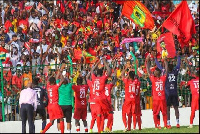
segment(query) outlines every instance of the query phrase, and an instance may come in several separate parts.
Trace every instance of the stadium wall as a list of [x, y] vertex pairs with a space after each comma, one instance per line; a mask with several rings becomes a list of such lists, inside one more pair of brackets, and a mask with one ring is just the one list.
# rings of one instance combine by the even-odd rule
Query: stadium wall
[[[6, 122], [0, 122], [0, 133], [20, 133], [22, 132], [21, 127], [21, 121], [8, 121]], [[142, 129], [147, 128], [153, 128], [154, 126], [152, 110], [142, 110]], [[187, 108], [179, 108], [180, 118], [180, 125], [183, 126], [188, 126], [190, 121], [191, 108], [189, 107], [185, 107]], [[124, 126], [122, 120], [122, 115], [121, 111], [115, 111], [114, 113], [114, 117], [113, 130], [124, 130]], [[55, 121], [53, 126], [46, 132], [48, 133], [60, 133], [57, 129], [57, 121]], [[176, 125], [175, 112], [173, 108], [171, 108], [171, 116], [170, 114], [171, 120], [171, 125], [174, 126]], [[41, 120], [36, 120], [35, 123], [35, 128], [36, 128], [35, 132], [38, 133], [40, 132], [41, 126]], [[199, 111], [196, 111], [196, 115], [194, 119], [194, 125], [199, 125]], [[72, 132], [76, 133], [75, 128], [75, 121], [76, 120], [72, 119]], [[90, 126], [91, 116], [90, 112], [89, 114], [88, 112], [87, 122], [88, 120], [88, 126]], [[82, 121], [80, 121], [81, 127], [81, 132], [84, 132], [84, 129]], [[97, 132], [96, 122], [95, 125], [93, 129], [94, 132]], [[163, 127], [163, 119], [161, 114], [161, 127]], [[27, 123], [27, 133], [28, 131], [28, 121]], [[66, 123], [65, 125], [65, 132], [66, 130]], [[49, 121], [48, 119], [47, 124]], [[104, 122], [107, 123], [107, 122], [108, 121]]]

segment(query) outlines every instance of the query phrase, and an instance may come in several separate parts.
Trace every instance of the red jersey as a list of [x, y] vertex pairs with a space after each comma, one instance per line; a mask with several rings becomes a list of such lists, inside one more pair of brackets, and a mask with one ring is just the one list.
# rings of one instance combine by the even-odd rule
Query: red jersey
[[105, 87], [105, 94], [106, 98], [109, 102], [111, 105], [111, 92], [113, 86], [115, 86], [111, 83], [112, 84], [106, 84]]
[[75, 92], [75, 108], [86, 108], [87, 107], [87, 103], [86, 96], [88, 89], [88, 85], [76, 85], [78, 86], [74, 85], [73, 84], [72, 88]]
[[190, 86], [190, 91], [191, 89], [192, 96], [199, 96], [199, 77], [198, 77], [194, 79], [193, 79], [189, 81], [188, 81], [187, 85]]
[[123, 78], [123, 81], [125, 85], [125, 101], [131, 101], [135, 100], [136, 91], [137, 81], [138, 80], [132, 80], [125, 78]]
[[94, 102], [95, 96], [95, 90], [94, 90], [92, 81], [88, 80], [87, 79], [87, 83], [88, 85], [90, 90], [89, 101], [90, 102]]
[[166, 75], [162, 76], [159, 78], [156, 77], [152, 75], [151, 74], [150, 79], [152, 83], [152, 90], [153, 100], [164, 100], [165, 98], [165, 92], [164, 88], [165, 88]]
[[93, 73], [92, 76], [92, 81], [94, 85], [93, 88], [95, 89], [93, 89], [95, 92], [95, 99], [104, 99], [105, 95], [105, 91], [104, 93], [105, 89], [105, 82], [107, 78], [107, 77], [108, 76], [104, 75], [100, 77], [96, 77]]
[[136, 83], [137, 83], [136, 88], [136, 93], [135, 91], [136, 97], [136, 103], [140, 103], [140, 84], [141, 84], [139, 80], [137, 79], [135, 79]]
[[58, 104], [58, 90], [61, 84], [51, 85], [48, 83], [47, 84], [47, 92], [48, 94], [49, 104]]

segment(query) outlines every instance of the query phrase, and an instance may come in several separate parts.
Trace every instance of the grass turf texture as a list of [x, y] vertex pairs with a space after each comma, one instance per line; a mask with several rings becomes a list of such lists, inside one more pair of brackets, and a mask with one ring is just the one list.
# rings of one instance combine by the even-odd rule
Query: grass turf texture
[[124, 130], [115, 131], [112, 133], [199, 133], [199, 125], [197, 125], [195, 126], [194, 124], [193, 128], [186, 128], [189, 126], [181, 126], [180, 128], [176, 128], [176, 126], [172, 126], [172, 128], [170, 129], [164, 129], [162, 126], [162, 129], [155, 130], [155, 128], [145, 128], [141, 130], [138, 130], [138, 129], [125, 132], [122, 131]]

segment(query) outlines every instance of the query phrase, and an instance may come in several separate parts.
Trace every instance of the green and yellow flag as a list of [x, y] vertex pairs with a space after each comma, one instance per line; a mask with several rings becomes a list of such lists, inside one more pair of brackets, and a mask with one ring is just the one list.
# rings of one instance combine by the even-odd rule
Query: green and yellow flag
[[123, 15], [132, 21], [137, 25], [138, 25], [142, 28], [144, 29], [148, 29], [152, 30], [154, 26], [154, 21], [151, 14], [147, 8], [139, 1], [126, 1], [123, 6], [122, 13]]

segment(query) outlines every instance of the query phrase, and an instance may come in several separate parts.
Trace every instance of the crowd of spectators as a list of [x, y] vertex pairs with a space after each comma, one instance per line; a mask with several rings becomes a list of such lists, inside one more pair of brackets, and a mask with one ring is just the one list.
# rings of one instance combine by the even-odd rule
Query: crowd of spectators
[[[85, 76], [90, 69], [92, 63], [98, 58], [105, 57], [113, 70], [117, 70], [117, 76], [120, 76], [120, 70], [124, 68], [124, 64], [133, 64], [133, 58], [130, 54], [131, 50], [138, 60], [138, 71], [140, 75], [146, 77], [144, 63], [145, 58], [150, 53], [153, 60], [156, 54], [156, 38], [153, 34], [162, 24], [168, 16], [161, 13], [172, 12], [176, 6], [172, 0], [168, 1], [154, 0], [140, 0], [150, 11], [155, 22], [155, 26], [153, 30], [143, 29], [137, 26], [132, 22], [121, 14], [122, 9], [122, 5], [118, 4], [112, 0], [56, 0], [52, 1], [48, 0], [5, 0], [1, 2], [0, 35], [0, 41], [1, 49], [3, 48], [7, 50], [5, 63], [3, 61], [4, 71], [3, 70], [6, 95], [17, 94], [23, 86], [25, 86], [32, 77], [37, 75], [44, 79], [40, 82], [44, 84], [47, 77], [53, 73], [62, 62], [69, 63], [67, 56], [70, 56], [74, 65], [74, 74], [79, 74]], [[174, 39], [176, 50], [182, 57], [182, 60], [184, 64], [185, 59], [190, 59], [191, 64], [195, 67], [199, 66], [198, 62], [199, 50], [198, 52], [199, 42], [199, 5], [196, 1], [194, 5], [197, 11], [193, 10], [191, 12], [195, 22], [196, 30], [197, 31], [187, 46], [181, 48], [176, 36], [174, 34]], [[134, 37], [143, 37], [143, 41], [139, 43], [135, 42], [120, 44], [124, 38], [132, 38]], [[186, 74], [187, 70], [183, 64], [180, 73], [181, 74]], [[165, 28], [161, 27], [157, 35], [168, 31]], [[67, 68], [64, 74], [69, 75], [69, 71]], [[170, 61], [176, 61], [174, 58]], [[30, 66], [25, 69], [24, 66]]]

